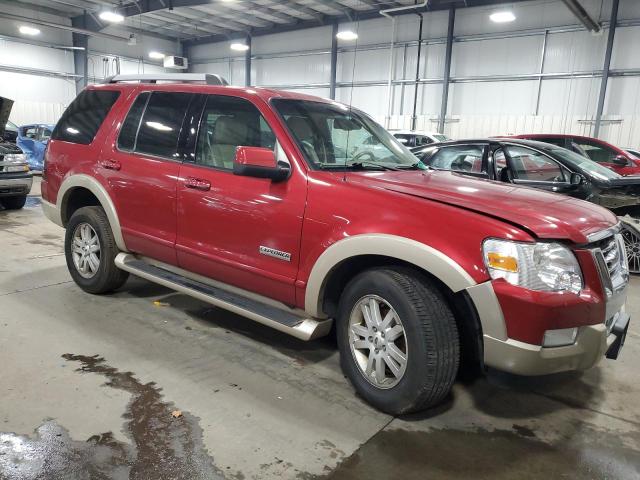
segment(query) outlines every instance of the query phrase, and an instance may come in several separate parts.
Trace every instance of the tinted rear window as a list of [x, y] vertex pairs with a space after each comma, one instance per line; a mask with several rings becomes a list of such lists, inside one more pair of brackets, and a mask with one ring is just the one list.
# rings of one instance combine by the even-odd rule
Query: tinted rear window
[[117, 91], [101, 90], [85, 90], [79, 94], [66, 110], [56, 126], [52, 135], [52, 139], [82, 144], [90, 144], [93, 140], [98, 130], [115, 102], [121, 93]]
[[153, 92], [147, 104], [138, 132], [135, 151], [152, 155], [169, 158], [176, 158], [177, 146], [180, 131], [192, 94], [180, 93]]
[[118, 148], [125, 150], [133, 150], [135, 146], [135, 141], [139, 126], [141, 117], [150, 94], [149, 92], [144, 92], [139, 95], [130, 109], [121, 129], [118, 139]]

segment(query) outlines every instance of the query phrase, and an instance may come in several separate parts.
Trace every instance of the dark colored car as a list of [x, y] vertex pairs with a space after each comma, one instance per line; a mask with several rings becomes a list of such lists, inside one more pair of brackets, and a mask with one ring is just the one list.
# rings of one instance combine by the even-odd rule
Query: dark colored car
[[476, 177], [502, 181], [518, 185], [527, 186], [567, 195], [601, 205], [613, 211], [624, 223], [624, 234], [630, 270], [635, 273], [640, 273], [640, 236], [636, 219], [640, 218], [640, 177], [624, 177], [593, 161], [567, 149], [551, 144], [534, 141], [515, 139], [478, 139], [449, 142], [435, 145], [413, 153], [427, 165], [435, 169], [453, 171]]
[[5, 136], [5, 126], [8, 121], [8, 117], [11, 111], [13, 101], [0, 97], [0, 205], [6, 209], [19, 209], [23, 207], [32, 185], [32, 176], [26, 163], [25, 155], [14, 143], [4, 140]]
[[553, 144], [568, 149], [588, 158], [624, 176], [636, 175], [640, 175], [640, 158], [623, 149], [617, 147], [611, 144], [596, 138], [574, 135], [550, 134], [524, 134], [511, 137], [516, 138], [533, 140]]

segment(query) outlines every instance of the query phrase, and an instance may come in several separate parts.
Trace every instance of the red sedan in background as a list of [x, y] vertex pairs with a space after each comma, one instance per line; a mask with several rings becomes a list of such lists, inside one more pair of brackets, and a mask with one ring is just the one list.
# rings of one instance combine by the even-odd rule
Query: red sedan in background
[[624, 176], [636, 175], [640, 175], [640, 158], [633, 155], [629, 152], [596, 138], [574, 135], [552, 134], [525, 134], [512, 136], [509, 138], [516, 138], [540, 141], [560, 146], [566, 148], [586, 157]]

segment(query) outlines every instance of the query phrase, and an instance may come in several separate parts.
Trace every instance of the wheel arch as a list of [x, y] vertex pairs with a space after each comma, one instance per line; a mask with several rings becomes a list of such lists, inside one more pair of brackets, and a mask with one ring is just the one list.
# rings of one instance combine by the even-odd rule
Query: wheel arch
[[305, 309], [310, 315], [321, 318], [327, 315], [324, 309], [324, 300], [328, 285], [337, 269], [347, 261], [353, 261], [358, 258], [372, 257], [379, 259], [390, 259], [416, 268], [427, 273], [444, 284], [451, 292], [455, 293], [477, 284], [473, 278], [457, 263], [442, 252], [422, 243], [406, 238], [393, 235], [381, 234], [363, 234], [349, 237], [335, 243], [325, 250], [316, 261], [312, 269], [307, 282], [305, 294]]
[[105, 212], [111, 228], [116, 244], [121, 251], [128, 251], [122, 235], [121, 227], [118, 215], [114, 204], [104, 186], [94, 178], [83, 174], [70, 175], [65, 179], [58, 190], [57, 203], [57, 207], [62, 225], [66, 226], [73, 212], [78, 208], [86, 206], [99, 206], [103, 208]]

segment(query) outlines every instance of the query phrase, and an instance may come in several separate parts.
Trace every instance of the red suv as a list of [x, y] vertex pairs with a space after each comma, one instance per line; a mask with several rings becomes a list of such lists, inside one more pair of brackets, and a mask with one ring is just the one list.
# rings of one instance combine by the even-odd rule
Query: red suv
[[[205, 84], [185, 82], [155, 83], [155, 78], [119, 77], [84, 90], [59, 120], [47, 150], [42, 188], [44, 213], [66, 229], [65, 250], [70, 275], [84, 291], [99, 294], [119, 288], [131, 273], [227, 309], [306, 341], [330, 333], [334, 320], [342, 367], [358, 392], [379, 409], [395, 414], [418, 410], [441, 401], [448, 393], [460, 368], [489, 366], [527, 376], [592, 367], [602, 356], [617, 357], [630, 319], [624, 310], [629, 273], [615, 215], [598, 206], [554, 194], [430, 170], [366, 114], [343, 104], [309, 96], [266, 89], [228, 87], [217, 77], [190, 75], [181, 79], [207, 78]], [[375, 150], [362, 144], [375, 137]]]
[[519, 138], [539, 141], [556, 145], [566, 148], [599, 163], [623, 176], [640, 175], [640, 158], [623, 149], [596, 138], [573, 135], [551, 134], [523, 134], [510, 137], [511, 138]]

